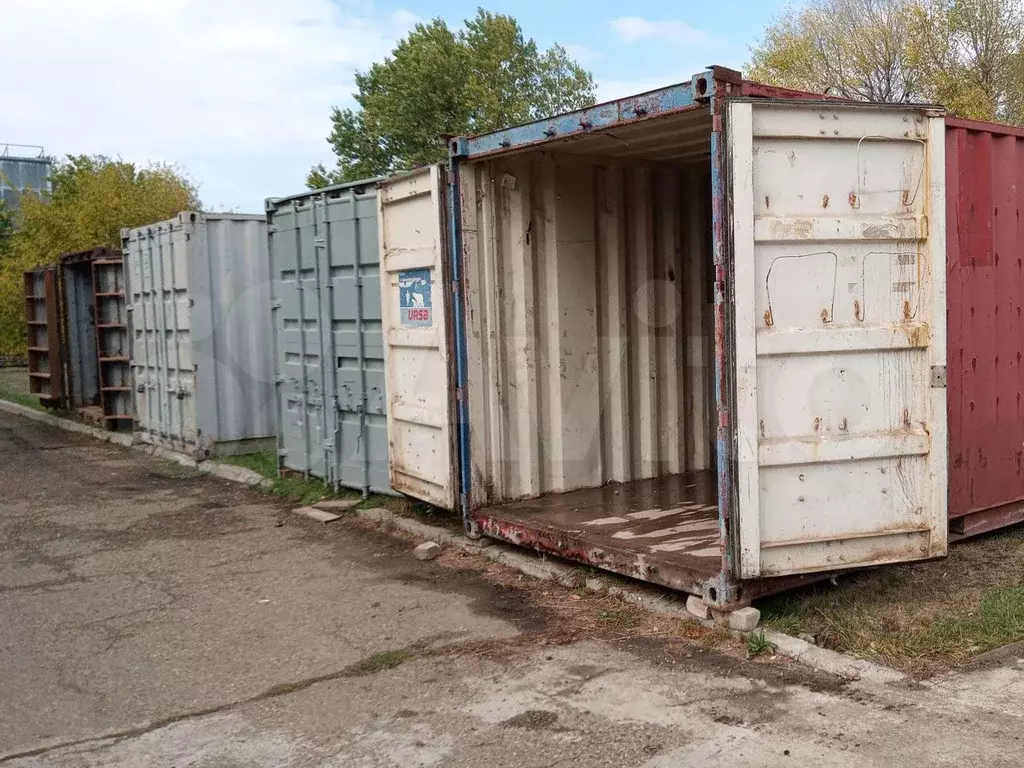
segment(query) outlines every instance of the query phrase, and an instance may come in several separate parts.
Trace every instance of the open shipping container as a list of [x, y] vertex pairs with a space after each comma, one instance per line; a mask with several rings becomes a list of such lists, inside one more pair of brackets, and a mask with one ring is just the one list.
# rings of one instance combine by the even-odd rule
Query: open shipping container
[[266, 202], [272, 295], [279, 468], [321, 478], [333, 486], [354, 488], [364, 492], [392, 493], [388, 483], [388, 444], [385, 411], [384, 363], [380, 297], [376, 178]]
[[112, 429], [132, 430], [135, 412], [129, 364], [129, 347], [123, 258], [120, 251], [103, 247], [63, 255], [59, 262], [60, 322], [64, 371], [63, 407], [87, 420]]
[[140, 440], [205, 459], [211, 455], [233, 455], [272, 448], [276, 431], [269, 263], [267, 256], [266, 224], [264, 216], [184, 212], [169, 220], [121, 232], [127, 273], [131, 334], [131, 363], [138, 415], [136, 434]]
[[387, 181], [379, 192], [391, 487], [462, 514], [473, 531], [696, 594], [715, 606], [735, 605], [826, 571], [941, 556], [947, 545], [944, 113], [934, 107], [843, 103], [749, 83], [729, 69], [711, 68], [686, 83], [484, 136], [451, 140], [451, 163]]

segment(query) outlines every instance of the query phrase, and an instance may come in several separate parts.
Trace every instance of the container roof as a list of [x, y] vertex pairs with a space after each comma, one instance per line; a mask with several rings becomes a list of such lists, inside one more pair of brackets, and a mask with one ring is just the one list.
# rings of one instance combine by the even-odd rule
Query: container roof
[[472, 160], [500, 154], [540, 148], [613, 157], [663, 161], [693, 159], [710, 153], [711, 116], [708, 104], [712, 96], [735, 96], [824, 100], [843, 100], [818, 94], [771, 86], [744, 80], [740, 72], [719, 66], [713, 66], [681, 83], [501, 130], [475, 136], [454, 138], [448, 143], [451, 156]]

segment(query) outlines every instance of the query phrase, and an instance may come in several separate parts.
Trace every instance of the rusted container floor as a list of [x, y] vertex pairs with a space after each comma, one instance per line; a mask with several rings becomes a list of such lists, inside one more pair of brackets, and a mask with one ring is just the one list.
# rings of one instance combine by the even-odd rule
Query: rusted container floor
[[474, 511], [473, 516], [486, 535], [636, 578], [699, 594], [701, 584], [721, 571], [721, 556], [715, 474], [709, 470], [539, 497]]

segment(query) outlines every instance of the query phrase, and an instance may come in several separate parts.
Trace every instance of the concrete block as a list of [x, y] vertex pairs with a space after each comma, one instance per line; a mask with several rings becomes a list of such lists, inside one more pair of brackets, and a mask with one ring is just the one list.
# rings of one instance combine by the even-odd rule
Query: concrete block
[[414, 551], [414, 555], [418, 560], [425, 561], [434, 559], [441, 554], [442, 550], [440, 545], [432, 541], [428, 541], [417, 546]]
[[324, 511], [337, 513], [350, 510], [358, 504], [362, 499], [335, 499], [316, 502], [313, 506], [317, 509]]
[[328, 523], [340, 519], [339, 515], [314, 508], [312, 505], [293, 509], [293, 513], [305, 516], [322, 523]]
[[711, 610], [707, 604], [700, 598], [691, 594], [686, 601], [686, 608], [689, 613], [703, 620], [711, 619]]
[[760, 621], [760, 611], [752, 607], [746, 607], [731, 611], [712, 611], [712, 615], [717, 623], [730, 629], [742, 632], [750, 632], [757, 628]]

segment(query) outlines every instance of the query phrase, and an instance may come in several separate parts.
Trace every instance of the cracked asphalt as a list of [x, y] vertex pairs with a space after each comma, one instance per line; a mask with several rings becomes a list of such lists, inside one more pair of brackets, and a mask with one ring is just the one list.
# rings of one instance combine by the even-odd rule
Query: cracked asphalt
[[554, 766], [817, 766], [1022, 765], [1024, 650], [1008, 649], [983, 668], [919, 685], [878, 688], [829, 677], [783, 661], [745, 661], [734, 643], [712, 643], [661, 616], [605, 626], [593, 619], [601, 598], [576, 599], [560, 588], [511, 576], [473, 556], [420, 563], [411, 556], [412, 543], [362, 528], [351, 519], [325, 526], [293, 515], [257, 492], [0, 412], [0, 767], [174, 766], [178, 768], [465, 766], [548, 768]]

